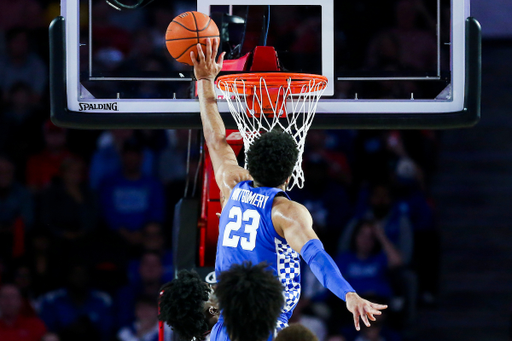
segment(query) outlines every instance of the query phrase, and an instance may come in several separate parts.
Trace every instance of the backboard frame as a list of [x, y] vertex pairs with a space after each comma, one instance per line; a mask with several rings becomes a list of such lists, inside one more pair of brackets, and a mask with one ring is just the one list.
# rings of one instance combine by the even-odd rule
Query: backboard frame
[[[434, 113], [430, 110], [415, 113], [407, 109], [403, 109], [398, 112], [356, 112], [332, 113], [328, 106], [331, 105], [342, 105], [340, 101], [329, 100], [320, 103], [312, 128], [321, 129], [438, 129], [468, 127], [476, 124], [480, 117], [481, 69], [481, 27], [476, 19], [467, 17], [464, 25], [465, 33], [463, 56], [465, 61], [463, 77], [459, 77], [464, 85], [462, 110]], [[54, 123], [63, 127], [90, 129], [134, 128], [160, 129], [167, 128], [201, 128], [201, 123], [198, 110], [193, 107], [198, 106], [197, 100], [188, 100], [192, 106], [181, 106], [181, 103], [168, 101], [170, 107], [180, 103], [180, 111], [151, 113], [137, 112], [116, 112], [117, 104], [115, 100], [94, 102], [100, 104], [110, 104], [112, 109], [98, 112], [80, 111], [69, 105], [67, 77], [67, 54], [72, 50], [67, 50], [66, 21], [61, 15], [50, 24], [50, 82], [51, 116]], [[224, 105], [223, 101], [219, 101], [219, 109], [227, 127], [235, 128], [234, 121]], [[355, 100], [348, 100], [343, 105], [352, 105]], [[426, 110], [428, 105], [437, 103], [424, 103]], [[390, 101], [403, 103], [407, 101]], [[324, 106], [331, 101], [335, 103]], [[91, 100], [83, 103], [90, 104]]]

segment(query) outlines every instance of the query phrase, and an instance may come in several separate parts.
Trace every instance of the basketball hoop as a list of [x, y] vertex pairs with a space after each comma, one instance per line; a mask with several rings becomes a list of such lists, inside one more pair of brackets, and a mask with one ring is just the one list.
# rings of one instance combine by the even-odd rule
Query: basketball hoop
[[272, 73], [254, 73], [234, 74], [222, 76], [217, 79], [217, 86], [222, 92], [243, 139], [245, 152], [249, 149], [254, 140], [262, 134], [278, 127], [293, 137], [297, 144], [298, 152], [298, 159], [293, 171], [291, 180], [287, 189], [291, 189], [296, 185], [301, 189], [304, 184], [304, 176], [301, 166], [306, 136], [314, 117], [318, 102], [327, 85], [327, 78], [321, 75], [294, 73], [274, 72]]

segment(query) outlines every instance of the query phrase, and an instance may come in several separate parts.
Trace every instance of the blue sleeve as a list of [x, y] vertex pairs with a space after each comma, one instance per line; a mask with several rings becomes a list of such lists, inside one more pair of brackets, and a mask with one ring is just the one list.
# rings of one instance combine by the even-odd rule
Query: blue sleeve
[[303, 247], [301, 251], [301, 255], [310, 268], [322, 285], [328, 289], [341, 299], [345, 301], [345, 297], [348, 292], [356, 292], [347, 281], [343, 277], [337, 266], [333, 260], [324, 249], [323, 245], [319, 239], [311, 239]]

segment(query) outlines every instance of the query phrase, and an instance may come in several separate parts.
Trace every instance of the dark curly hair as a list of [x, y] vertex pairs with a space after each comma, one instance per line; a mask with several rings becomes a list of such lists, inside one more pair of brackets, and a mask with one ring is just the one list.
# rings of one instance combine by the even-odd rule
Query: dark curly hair
[[258, 185], [269, 187], [276, 187], [282, 185], [291, 175], [298, 156], [297, 144], [293, 137], [287, 133], [274, 130], [262, 135], [254, 141], [247, 152], [247, 164], [249, 172]]
[[306, 327], [298, 323], [293, 323], [279, 332], [274, 341], [318, 341], [318, 339], [314, 333]]
[[267, 267], [267, 263], [261, 263], [253, 266], [249, 261], [242, 264], [235, 264], [228, 270], [222, 273], [216, 288], [216, 294], [230, 340], [235, 341], [258, 341], [267, 340], [276, 327], [277, 320], [284, 304], [283, 289], [281, 282]]
[[198, 340], [204, 340], [205, 334], [209, 329], [204, 313], [204, 304], [209, 298], [210, 290], [208, 286], [195, 271], [182, 270], [178, 274], [177, 278], [163, 285], [161, 289], [162, 293], [159, 298], [160, 313], [159, 314], [159, 320], [169, 324], [182, 340], [190, 340], [195, 337]]

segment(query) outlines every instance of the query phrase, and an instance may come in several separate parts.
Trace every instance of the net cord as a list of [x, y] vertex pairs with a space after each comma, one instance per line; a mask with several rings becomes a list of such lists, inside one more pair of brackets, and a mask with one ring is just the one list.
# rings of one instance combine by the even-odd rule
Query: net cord
[[[218, 86], [227, 102], [230, 111], [236, 123], [244, 142], [244, 150], [247, 152], [252, 144], [261, 134], [278, 128], [292, 136], [297, 143], [298, 155], [287, 190], [291, 190], [295, 186], [303, 189], [304, 183], [304, 173], [302, 169], [302, 161], [307, 133], [313, 121], [318, 102], [325, 88], [326, 82], [310, 79], [308, 83], [301, 86], [299, 91], [292, 89], [292, 79], [288, 78], [285, 85], [269, 87], [273, 91], [277, 91], [277, 95], [274, 99], [278, 98], [282, 99], [274, 102], [264, 77], [260, 77], [259, 85], [248, 86], [243, 79], [236, 79], [230, 82], [222, 81]], [[268, 116], [260, 112], [256, 113], [254, 108], [262, 108], [264, 95], [266, 97], [274, 114]], [[281, 114], [286, 111], [285, 118], [280, 118]], [[244, 166], [247, 168], [247, 155]], [[255, 95], [247, 97], [248, 92]], [[250, 104], [247, 99], [251, 98]]]

